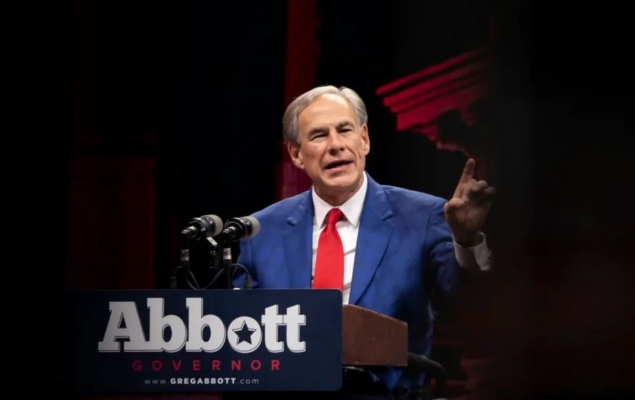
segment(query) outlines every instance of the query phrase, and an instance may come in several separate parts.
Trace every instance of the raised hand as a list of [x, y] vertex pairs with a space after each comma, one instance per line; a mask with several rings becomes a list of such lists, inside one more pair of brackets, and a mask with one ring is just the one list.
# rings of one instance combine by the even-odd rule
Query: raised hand
[[452, 230], [454, 236], [458, 243], [467, 246], [471, 246], [476, 244], [477, 236], [484, 224], [492, 204], [492, 198], [496, 193], [496, 189], [492, 187], [484, 180], [477, 181], [473, 178], [475, 167], [475, 160], [471, 158], [467, 160], [462, 174], [452, 198], [444, 205], [444, 211], [446, 220]]

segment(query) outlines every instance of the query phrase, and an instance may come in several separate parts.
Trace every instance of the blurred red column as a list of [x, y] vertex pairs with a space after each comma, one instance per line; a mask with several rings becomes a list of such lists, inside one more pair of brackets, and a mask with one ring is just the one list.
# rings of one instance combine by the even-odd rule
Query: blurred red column
[[[315, 77], [320, 55], [320, 45], [318, 34], [320, 20], [317, 8], [317, 0], [287, 0], [287, 34], [285, 80], [285, 107], [297, 96], [315, 86]], [[312, 183], [304, 172], [294, 166], [283, 142], [280, 139], [280, 149], [282, 153], [282, 159], [277, 168], [277, 196], [280, 200], [297, 194], [308, 189]]]

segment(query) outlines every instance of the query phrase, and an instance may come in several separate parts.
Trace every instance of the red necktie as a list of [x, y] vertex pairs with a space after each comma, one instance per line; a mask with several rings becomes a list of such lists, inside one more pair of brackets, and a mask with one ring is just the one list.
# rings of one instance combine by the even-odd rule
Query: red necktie
[[342, 214], [341, 210], [337, 208], [332, 208], [327, 215], [327, 223], [320, 235], [317, 250], [316, 262], [313, 283], [313, 288], [334, 289], [343, 290], [344, 272], [344, 254], [342, 242], [336, 228], [336, 223], [342, 218]]

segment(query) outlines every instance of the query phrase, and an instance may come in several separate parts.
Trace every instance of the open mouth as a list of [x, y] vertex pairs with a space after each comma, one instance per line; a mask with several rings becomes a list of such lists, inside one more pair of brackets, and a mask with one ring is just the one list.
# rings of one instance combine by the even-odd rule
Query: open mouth
[[351, 161], [343, 160], [339, 160], [330, 163], [326, 165], [326, 170], [330, 170], [337, 169], [341, 167], [345, 167], [347, 165], [352, 163]]

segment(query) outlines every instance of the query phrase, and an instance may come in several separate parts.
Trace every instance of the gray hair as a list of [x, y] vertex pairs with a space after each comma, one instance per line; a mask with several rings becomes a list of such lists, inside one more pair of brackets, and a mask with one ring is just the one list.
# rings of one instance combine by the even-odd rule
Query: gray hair
[[283, 118], [283, 136], [285, 143], [294, 142], [298, 142], [299, 130], [299, 114], [307, 107], [318, 97], [322, 95], [329, 94], [339, 95], [349, 103], [353, 108], [359, 125], [367, 124], [368, 118], [365, 103], [355, 91], [349, 88], [342, 86], [338, 88], [331, 85], [326, 85], [314, 88], [309, 91], [304, 93], [296, 98], [290, 103], [285, 112]]

